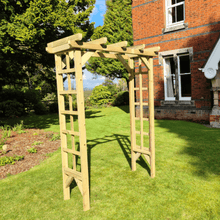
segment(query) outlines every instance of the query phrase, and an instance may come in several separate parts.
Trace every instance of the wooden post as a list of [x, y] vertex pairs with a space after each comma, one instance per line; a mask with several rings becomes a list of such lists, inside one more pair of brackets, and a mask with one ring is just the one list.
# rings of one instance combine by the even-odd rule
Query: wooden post
[[81, 50], [76, 50], [75, 53], [75, 58], [76, 80], [77, 100], [78, 115], [79, 131], [80, 149], [81, 159], [81, 163], [82, 183], [83, 205], [84, 212], [90, 209], [89, 187], [88, 164], [87, 152], [86, 135], [85, 118], [84, 97], [83, 84], [82, 67], [82, 63]]
[[149, 140], [151, 156], [150, 160], [151, 170], [151, 177], [154, 178], [155, 176], [155, 141], [154, 124], [154, 92], [153, 75], [153, 57], [149, 58], [149, 95]]
[[136, 144], [135, 124], [135, 114], [134, 97], [134, 60], [130, 58], [128, 61], [128, 64], [131, 70], [130, 69], [129, 78], [129, 98], [130, 116], [130, 124], [131, 142], [131, 165], [132, 171], [135, 171], [136, 169], [136, 161], [134, 149]]
[[62, 74], [58, 74], [58, 71], [61, 71], [62, 60], [61, 59], [61, 55], [55, 55], [56, 71], [57, 84], [57, 88], [59, 108], [59, 117], [60, 127], [61, 145], [62, 164], [63, 183], [63, 186], [64, 200], [66, 200], [70, 199], [70, 187], [66, 187], [66, 182], [68, 178], [64, 171], [64, 168], [68, 167], [68, 154], [62, 150], [65, 148], [67, 148], [67, 138], [66, 134], [63, 133], [62, 130], [66, 130], [66, 116], [60, 113], [65, 110], [65, 107], [64, 96], [60, 95], [60, 92], [63, 91], [63, 76]]

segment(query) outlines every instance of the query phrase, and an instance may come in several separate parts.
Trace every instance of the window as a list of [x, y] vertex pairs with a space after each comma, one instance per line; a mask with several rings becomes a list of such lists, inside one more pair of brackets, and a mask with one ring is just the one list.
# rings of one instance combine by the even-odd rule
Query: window
[[185, 0], [166, 0], [166, 25], [167, 27], [180, 25], [184, 23], [185, 17]]
[[182, 54], [180, 55], [172, 55], [164, 57], [164, 82], [165, 96], [165, 100], [169, 101], [176, 100], [191, 100], [191, 82], [190, 63], [190, 59], [189, 54]]

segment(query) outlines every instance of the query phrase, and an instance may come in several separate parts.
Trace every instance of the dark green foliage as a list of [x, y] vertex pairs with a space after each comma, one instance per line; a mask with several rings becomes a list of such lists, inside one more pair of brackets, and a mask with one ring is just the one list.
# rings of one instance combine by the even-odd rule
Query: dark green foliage
[[96, 86], [93, 90], [91, 95], [89, 99], [90, 103], [95, 106], [96, 105], [100, 106], [101, 105], [110, 103], [112, 99], [110, 98], [112, 98], [111, 93], [106, 86], [100, 85], [98, 86]]
[[129, 92], [127, 91], [121, 91], [123, 92], [119, 92], [116, 96], [116, 97], [113, 102], [112, 105], [115, 106], [128, 105], [129, 103]]
[[0, 92], [0, 104], [1, 108], [0, 113], [1, 115], [6, 117], [13, 116], [20, 116], [24, 114], [25, 112], [29, 112], [34, 109], [34, 106], [38, 105], [38, 104], [40, 101], [40, 97], [41, 97], [39, 92], [35, 90], [31, 90], [23, 91], [11, 89], [5, 89]]
[[[107, 6], [107, 11], [104, 20], [104, 25], [96, 28], [94, 33], [92, 37], [93, 40], [103, 37], [108, 37], [108, 44], [116, 43], [122, 41], [128, 41], [128, 46], [132, 46], [133, 44], [132, 18], [131, 15], [131, 6], [132, 0], [113, 0], [106, 2]], [[128, 75], [127, 71], [121, 63], [121, 62], [115, 59], [97, 58], [91, 58], [86, 65], [87, 70], [93, 73], [98, 74], [112, 78], [124, 78], [128, 83]]]
[[50, 69], [54, 68], [54, 57], [46, 52], [45, 48], [47, 43], [76, 33], [82, 33], [84, 41], [88, 40], [93, 33], [94, 28], [94, 24], [89, 22], [89, 16], [94, 7], [95, 0], [86, 0], [80, 1], [68, 0], [70, 1], [62, 0], [25, 0], [19, 1], [9, 0], [0, 1], [0, 91], [4, 85], [10, 85], [16, 88], [21, 88], [24, 86], [28, 88], [37, 88], [44, 93], [56, 90], [55, 79], [55, 73]]
[[35, 106], [34, 104], [34, 108], [35, 114], [40, 115], [46, 114], [47, 113], [47, 109], [44, 103], [40, 102], [38, 102]]
[[58, 113], [58, 102], [54, 102], [50, 104], [49, 105], [49, 112], [52, 113]]
[[0, 158], [0, 166], [5, 166], [7, 164], [15, 164], [15, 162], [23, 159], [25, 157], [23, 156], [18, 156], [14, 155], [16, 156], [10, 157], [5, 156]]
[[7, 117], [11, 117], [20, 116], [22, 115], [24, 111], [23, 104], [19, 102], [16, 100], [6, 100], [8, 101], [4, 101], [0, 103], [0, 110], [1, 108], [0, 112], [3, 116]]

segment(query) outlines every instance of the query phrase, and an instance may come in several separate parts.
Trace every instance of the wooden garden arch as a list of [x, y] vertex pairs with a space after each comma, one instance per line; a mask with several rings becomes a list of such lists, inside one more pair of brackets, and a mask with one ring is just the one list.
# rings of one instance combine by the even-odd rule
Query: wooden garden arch
[[[153, 77], [153, 58], [161, 48], [157, 47], [146, 49], [144, 44], [127, 48], [127, 41], [111, 44], [106, 46], [107, 41], [106, 37], [91, 41], [82, 43], [82, 34], [76, 34], [47, 44], [46, 51], [55, 55], [56, 73], [59, 110], [59, 116], [61, 140], [62, 166], [64, 200], [70, 199], [70, 183], [75, 180], [80, 190], [83, 197], [83, 207], [84, 211], [89, 210], [90, 208], [89, 183], [87, 149], [85, 119], [83, 82], [82, 68], [90, 57], [96, 57], [111, 58], [120, 60], [127, 70], [129, 74], [129, 90], [130, 112], [131, 151], [131, 158], [132, 170], [136, 171], [136, 161], [142, 153], [146, 158], [150, 165], [151, 173], [151, 178], [155, 177], [155, 145], [154, 122], [154, 100]], [[142, 74], [148, 74], [149, 83], [147, 88], [142, 86]], [[143, 118], [143, 105], [149, 105], [149, 118]], [[71, 74], [75, 74], [76, 86], [76, 90], [71, 90]], [[77, 111], [74, 111], [72, 105], [72, 96], [74, 93], [77, 98]], [[63, 74], [67, 74], [68, 84], [68, 90], [64, 90], [63, 81]], [[68, 163], [68, 154], [73, 154], [73, 169], [69, 168]], [[78, 115], [78, 131], [74, 131], [74, 115]], [[143, 123], [144, 120], [149, 121], [149, 132], [144, 132]], [[143, 102], [143, 91], [148, 89], [148, 103]], [[69, 95], [69, 109], [65, 110], [65, 104], [64, 95]], [[76, 170], [76, 159], [77, 155], [81, 160], [81, 165], [80, 170]], [[68, 130], [66, 126], [66, 115], [70, 117], [71, 130]], [[71, 150], [67, 145], [67, 135], [71, 135], [72, 143]], [[140, 131], [135, 131], [135, 121], [140, 119]], [[149, 136], [149, 146], [144, 148], [144, 136]], [[137, 147], [136, 140], [136, 134], [141, 135], [141, 144]], [[135, 102], [135, 91], [138, 91], [140, 95], [140, 102]], [[140, 106], [140, 113], [138, 117], [135, 116], [135, 106]], [[139, 86], [135, 88], [135, 75], [139, 75]], [[77, 135], [79, 139], [79, 151], [75, 145], [75, 138]], [[148, 71], [142, 72], [142, 63], [147, 67]], [[74, 65], [72, 68], [70, 61], [74, 59]], [[139, 65], [135, 69], [134, 61]]]

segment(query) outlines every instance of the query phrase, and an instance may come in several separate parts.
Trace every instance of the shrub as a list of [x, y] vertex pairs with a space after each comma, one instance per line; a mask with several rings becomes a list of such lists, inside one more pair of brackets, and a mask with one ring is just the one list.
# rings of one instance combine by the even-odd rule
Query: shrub
[[32, 145], [39, 145], [44, 143], [39, 141], [34, 141], [36, 142], [32, 143]]
[[[38, 91], [34, 90], [28, 90], [24, 91], [9, 89], [3, 89], [0, 93], [0, 102], [1, 106], [0, 107], [0, 113], [7, 117], [2, 109], [2, 105], [11, 100], [11, 102], [15, 100], [18, 103], [20, 103], [19, 110], [19, 114], [13, 114], [17, 116], [18, 116], [25, 113], [25, 111], [28, 112], [31, 110], [33, 110], [35, 104], [36, 105], [40, 100], [40, 95]], [[20, 110], [22, 106], [22, 111], [20, 111]]]
[[37, 153], [37, 149], [33, 147], [34, 148], [30, 148], [26, 150], [30, 153]]
[[34, 108], [35, 114], [40, 115], [46, 114], [47, 112], [46, 106], [41, 102], [38, 102], [35, 106], [34, 104]]
[[98, 86], [96, 86], [93, 90], [91, 95], [89, 99], [91, 104], [93, 105], [97, 105], [99, 106], [101, 105], [110, 103], [112, 99], [112, 97], [111, 93], [106, 86], [100, 85]]
[[52, 113], [58, 113], [58, 102], [52, 102], [54, 103], [50, 103], [49, 106], [49, 112]]
[[11, 117], [20, 116], [24, 113], [24, 109], [23, 104], [14, 99], [15, 100], [10, 100], [4, 101], [0, 103], [0, 108], [2, 111], [3, 116], [7, 117]]
[[16, 156], [10, 157], [5, 156], [0, 158], [0, 166], [5, 166], [7, 164], [14, 164], [16, 160], [17, 161], [21, 160], [25, 157], [23, 156], [18, 156], [14, 155]]
[[24, 103], [23, 103], [25, 107], [27, 112], [30, 112], [30, 110], [33, 110], [35, 105], [37, 105], [40, 101], [40, 95], [38, 91], [34, 90], [28, 90], [24, 92]]
[[112, 104], [112, 105], [116, 106], [127, 105], [129, 104], [129, 92], [127, 91], [121, 91], [123, 92], [119, 92], [115, 98]]
[[50, 141], [55, 141], [60, 139], [60, 134], [53, 134], [52, 139], [51, 137]]

